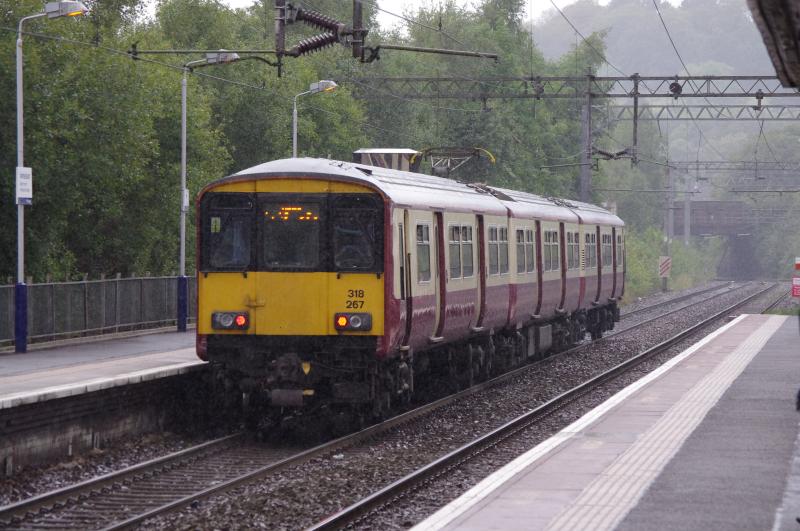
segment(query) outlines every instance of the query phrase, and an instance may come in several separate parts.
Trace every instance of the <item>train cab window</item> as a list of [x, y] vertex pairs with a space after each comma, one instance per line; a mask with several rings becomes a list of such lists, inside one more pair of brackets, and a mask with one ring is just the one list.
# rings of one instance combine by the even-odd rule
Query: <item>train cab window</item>
[[419, 282], [426, 282], [431, 280], [430, 247], [430, 225], [424, 224], [418, 224], [416, 228], [418, 279]]
[[333, 251], [334, 270], [339, 271], [345, 270], [366, 271], [380, 270], [382, 249], [380, 208], [378, 202], [373, 196], [365, 194], [339, 195], [333, 200], [331, 220], [333, 235]]
[[618, 267], [622, 267], [624, 264], [624, 247], [622, 235], [617, 235], [617, 255], [616, 259]]
[[597, 257], [596, 234], [594, 232], [585, 234], [586, 263], [586, 269], [593, 269], [597, 267]]
[[472, 277], [474, 269], [473, 248], [473, 227], [468, 225], [463, 225], [461, 228], [461, 252], [462, 274], [464, 278]]
[[321, 227], [325, 221], [322, 210], [322, 203], [314, 201], [282, 201], [261, 203], [262, 219], [261, 244], [261, 263], [268, 270], [312, 270], [319, 269], [321, 265], [320, 239]]
[[251, 268], [254, 203], [253, 199], [249, 194], [231, 193], [209, 193], [203, 199], [201, 206], [202, 217], [201, 270], [206, 271], [243, 271]]
[[544, 231], [543, 260], [544, 271], [556, 271], [560, 269], [560, 260], [559, 239], [557, 231]]
[[603, 267], [612, 265], [612, 234], [601, 234], [601, 257]]
[[456, 279], [462, 277], [461, 250], [461, 226], [450, 226], [448, 231], [449, 237], [449, 253], [450, 267], [449, 265], [450, 278]]

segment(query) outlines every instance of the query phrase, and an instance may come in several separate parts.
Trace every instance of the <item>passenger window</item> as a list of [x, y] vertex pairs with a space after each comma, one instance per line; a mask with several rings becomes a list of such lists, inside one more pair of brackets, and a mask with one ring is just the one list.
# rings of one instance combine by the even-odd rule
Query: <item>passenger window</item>
[[501, 275], [509, 272], [509, 261], [508, 238], [508, 229], [504, 227], [499, 227], [499, 271]]
[[531, 272], [535, 270], [534, 235], [534, 231], [528, 228], [525, 232], [526, 262], [526, 271]]
[[461, 227], [461, 241], [462, 273], [464, 278], [473, 276], [473, 227], [465, 225]]
[[499, 274], [499, 252], [498, 229], [497, 227], [489, 227], [489, 243], [488, 247], [489, 253], [489, 274]]
[[430, 281], [431, 277], [430, 250], [430, 226], [425, 224], [420, 224], [416, 226], [417, 249], [418, 269], [418, 282]]
[[558, 232], [556, 231], [544, 231], [545, 240], [543, 248], [544, 256], [544, 271], [556, 271], [560, 269], [560, 256]]
[[602, 262], [603, 266], [612, 266], [612, 235], [608, 234], [604, 234], [601, 236], [602, 240]]
[[525, 263], [526, 257], [525, 250], [525, 237], [524, 230], [518, 229], [516, 232], [516, 251], [517, 273], [525, 273]]
[[456, 279], [462, 277], [461, 266], [461, 226], [449, 226], [449, 242], [450, 278]]
[[585, 234], [585, 241], [586, 255], [587, 259], [586, 268], [588, 269], [592, 269], [597, 267], [597, 257], [596, 238], [596, 234], [593, 232]]

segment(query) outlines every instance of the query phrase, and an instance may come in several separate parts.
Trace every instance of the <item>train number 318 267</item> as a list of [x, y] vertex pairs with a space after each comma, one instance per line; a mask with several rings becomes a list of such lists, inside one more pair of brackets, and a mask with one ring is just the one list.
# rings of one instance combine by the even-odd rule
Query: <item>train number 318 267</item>
[[345, 306], [348, 309], [362, 309], [364, 306], [364, 302], [365, 292], [361, 288], [356, 290], [348, 290], [347, 295], [348, 299]]

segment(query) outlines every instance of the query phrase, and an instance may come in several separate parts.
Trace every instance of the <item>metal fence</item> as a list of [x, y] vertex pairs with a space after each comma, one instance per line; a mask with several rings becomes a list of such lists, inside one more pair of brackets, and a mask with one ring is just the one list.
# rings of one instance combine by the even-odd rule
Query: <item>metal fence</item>
[[[177, 322], [177, 277], [141, 277], [119, 278], [73, 282], [28, 284], [28, 341], [45, 341], [85, 335], [94, 335], [171, 325]], [[14, 344], [14, 285], [2, 285], [0, 289], [0, 345]], [[189, 322], [196, 321], [196, 278], [188, 277], [188, 312]]]

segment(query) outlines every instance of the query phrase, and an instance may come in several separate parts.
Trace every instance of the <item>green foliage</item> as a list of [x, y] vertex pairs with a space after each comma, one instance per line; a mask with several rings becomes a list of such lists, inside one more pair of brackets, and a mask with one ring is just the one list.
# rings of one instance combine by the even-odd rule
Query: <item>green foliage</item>
[[[626, 276], [625, 301], [632, 301], [639, 297], [661, 290], [661, 280], [658, 275], [658, 265], [659, 257], [667, 254], [664, 234], [653, 226], [643, 230], [626, 230]], [[668, 284], [670, 290], [681, 290], [712, 279], [716, 276], [716, 266], [722, 254], [722, 243], [717, 239], [704, 240], [687, 247], [681, 240], [673, 239], [670, 245], [670, 255], [672, 259], [671, 277]]]
[[[467, 182], [481, 181], [549, 196], [575, 197], [581, 149], [580, 120], [581, 99], [472, 101], [459, 99], [405, 100], [387, 92], [363, 101], [354, 96], [361, 78], [377, 76], [452, 76], [470, 80], [488, 76], [579, 75], [598, 73], [606, 45], [619, 46], [619, 28], [576, 18], [578, 26], [595, 30], [584, 44], [569, 31], [559, 59], [545, 59], [549, 27], [534, 29], [538, 48], [523, 18], [528, 2], [521, 0], [480, 0], [468, 10], [446, 0], [404, 14], [417, 22], [392, 33], [371, 28], [366, 45], [388, 44], [496, 52], [500, 61], [384, 50], [379, 61], [367, 64], [356, 62], [348, 49], [337, 45], [306, 57], [285, 59], [281, 78], [273, 67], [257, 60], [198, 68], [187, 74], [188, 180], [191, 197], [211, 181], [265, 161], [291, 156], [292, 99], [319, 79], [335, 79], [341, 87], [334, 93], [301, 96], [298, 101], [300, 155], [349, 160], [353, 150], [362, 147], [482, 147], [498, 158], [495, 166], [479, 159], [460, 169], [456, 177]], [[214, 0], [159, 0], [154, 16], [148, 19], [145, 0], [92, 0], [92, 14], [85, 20], [29, 20], [25, 30], [70, 39], [62, 42], [33, 35], [25, 36], [25, 163], [33, 168], [35, 187], [34, 207], [26, 209], [26, 272], [41, 281], [49, 272], [59, 279], [81, 273], [171, 273], [177, 270], [179, 217], [181, 80], [185, 62], [201, 59], [202, 55], [140, 55], [136, 62], [124, 53], [135, 43], [139, 50], [194, 49], [274, 49], [274, 11], [271, 0], [255, 2], [248, 9], [227, 10]], [[621, 217], [628, 222], [629, 296], [660, 288], [654, 272], [659, 248], [663, 195], [596, 193], [596, 202], [615, 201]], [[14, 123], [14, 29], [21, 17], [40, 11], [40, 2], [0, 0], [0, 17], [6, 29], [0, 42], [0, 118], [5, 125]], [[665, 168], [644, 163], [633, 169], [627, 162], [608, 162], [595, 175], [596, 188], [663, 188]], [[15, 130], [9, 125], [0, 129], [0, 225], [16, 227], [13, 185]], [[704, 278], [714, 269], [711, 259], [720, 249], [701, 246], [687, 250], [674, 243], [676, 286]], [[13, 275], [16, 261], [15, 230], [0, 230], [0, 276]], [[655, 160], [665, 148], [660, 132], [651, 126], [640, 126], [640, 152]], [[315, 0], [312, 8], [345, 22], [351, 17], [351, 2]], [[296, 23], [287, 27], [287, 48], [320, 30]], [[620, 150], [620, 141], [600, 137], [606, 128], [598, 111], [595, 117], [595, 144]], [[648, 7], [637, 0], [614, 0], [608, 9], [639, 13]], [[187, 270], [194, 266], [194, 220], [190, 208], [187, 231]], [[604, 9], [587, 0], [568, 8], [577, 15]], [[373, 28], [376, 10], [370, 1], [364, 3], [365, 26]], [[729, 60], [702, 66], [726, 73]], [[618, 126], [612, 136], [630, 139], [631, 130]], [[690, 8], [708, 10], [707, 2], [694, 1]], [[670, 22], [679, 13], [665, 6]], [[693, 64], [705, 59], [689, 56]]]

